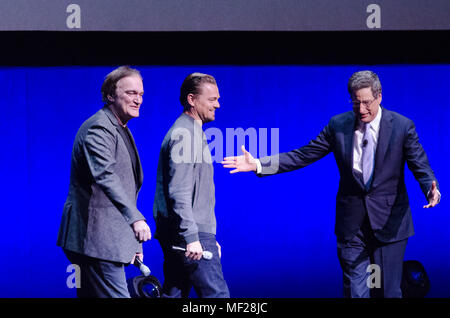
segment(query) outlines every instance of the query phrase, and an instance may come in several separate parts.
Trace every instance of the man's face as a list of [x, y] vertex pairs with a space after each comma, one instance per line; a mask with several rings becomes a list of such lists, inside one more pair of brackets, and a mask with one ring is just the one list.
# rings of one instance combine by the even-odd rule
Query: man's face
[[143, 96], [144, 92], [142, 79], [137, 75], [133, 75], [122, 78], [116, 84], [115, 96], [108, 96], [108, 100], [112, 101], [112, 106], [124, 124], [133, 118], [139, 117], [139, 110], [143, 100]]
[[190, 96], [189, 101], [193, 107], [192, 112], [204, 123], [210, 122], [215, 120], [215, 110], [220, 107], [218, 100], [220, 97], [217, 85], [209, 83], [203, 83], [200, 89], [200, 94]]
[[368, 88], [363, 88], [356, 91], [352, 99], [353, 103], [353, 110], [356, 116], [361, 122], [368, 123], [372, 121], [377, 115], [380, 103], [381, 103], [381, 92], [377, 98], [374, 98], [371, 87], [366, 87]]

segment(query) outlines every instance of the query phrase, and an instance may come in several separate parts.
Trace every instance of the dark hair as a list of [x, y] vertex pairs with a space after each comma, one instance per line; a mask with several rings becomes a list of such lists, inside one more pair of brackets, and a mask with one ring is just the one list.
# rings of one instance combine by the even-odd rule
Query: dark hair
[[360, 71], [354, 73], [350, 78], [348, 84], [348, 91], [352, 98], [356, 91], [360, 89], [369, 87], [371, 88], [373, 97], [377, 98], [382, 91], [381, 84], [377, 74], [371, 71]]
[[116, 85], [119, 80], [125, 77], [138, 75], [142, 79], [140, 72], [136, 69], [131, 68], [128, 66], [120, 66], [111, 72], [106, 76], [101, 88], [102, 100], [107, 105], [111, 104], [111, 102], [108, 98], [108, 95], [115, 96]]
[[212, 84], [217, 85], [216, 81], [213, 76], [206, 74], [196, 72], [189, 75], [185, 78], [181, 86], [180, 93], [180, 102], [183, 106], [185, 110], [189, 109], [190, 105], [187, 100], [187, 97], [190, 93], [195, 95], [200, 94], [201, 87], [204, 83], [208, 83]]

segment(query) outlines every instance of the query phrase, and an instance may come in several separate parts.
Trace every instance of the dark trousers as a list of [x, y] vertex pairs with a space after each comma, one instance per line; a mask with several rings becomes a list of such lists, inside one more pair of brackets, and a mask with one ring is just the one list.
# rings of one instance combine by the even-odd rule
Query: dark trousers
[[[338, 240], [337, 248], [339, 261], [343, 271], [344, 293], [344, 297], [359, 298], [383, 297], [388, 298], [402, 298], [401, 283], [404, 255], [407, 243], [407, 239], [401, 241], [390, 243], [383, 243], [375, 239], [367, 215], [359, 231], [351, 240], [347, 241]], [[377, 278], [377, 269], [368, 267], [373, 264], [377, 265], [380, 274]], [[377, 288], [377, 279], [380, 280], [380, 288]]]
[[77, 288], [77, 298], [131, 298], [127, 286], [124, 267], [123, 263], [100, 260], [95, 258], [65, 250], [64, 252], [71, 263], [80, 266], [80, 288]]
[[[191, 260], [185, 256], [185, 252], [171, 249], [173, 245], [181, 245], [172, 242], [159, 239], [164, 255], [164, 263], [163, 267], [164, 275], [163, 291], [162, 298], [187, 298], [193, 287], [199, 298], [229, 298], [230, 296], [227, 284], [223, 276], [222, 267], [218, 253], [215, 235], [207, 233], [199, 233], [199, 238], [203, 250], [212, 252], [213, 256], [211, 260], [207, 260], [203, 258], [197, 261]], [[187, 246], [179, 246], [184, 248]]]

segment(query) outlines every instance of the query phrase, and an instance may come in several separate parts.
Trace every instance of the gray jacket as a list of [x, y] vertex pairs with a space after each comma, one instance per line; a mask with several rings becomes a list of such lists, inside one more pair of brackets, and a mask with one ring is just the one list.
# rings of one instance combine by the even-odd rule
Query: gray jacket
[[202, 127], [190, 116], [182, 114], [175, 122], [166, 135], [162, 143], [158, 166], [156, 190], [153, 211], [156, 224], [155, 237], [161, 240], [187, 244], [199, 240], [198, 232], [216, 234], [216, 220], [214, 211], [215, 201], [215, 191], [213, 177], [213, 167], [210, 153]]
[[109, 108], [105, 106], [82, 124], [75, 138], [72, 153], [70, 183], [68, 196], [65, 204], [57, 241], [57, 245], [74, 252], [105, 260], [125, 263], [129, 263], [136, 252], [142, 252], [142, 245], [136, 240], [131, 224], [139, 220], [146, 220], [136, 207], [137, 196], [143, 181], [142, 168], [133, 138], [132, 144], [136, 151], [137, 159], [137, 181], [134, 176], [131, 159], [125, 143], [118, 130], [118, 121]]

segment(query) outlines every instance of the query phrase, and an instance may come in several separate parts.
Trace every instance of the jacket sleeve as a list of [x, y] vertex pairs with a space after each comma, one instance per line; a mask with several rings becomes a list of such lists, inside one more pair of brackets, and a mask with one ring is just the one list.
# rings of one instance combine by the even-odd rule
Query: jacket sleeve
[[110, 200], [123, 216], [128, 224], [130, 225], [139, 220], [145, 220], [144, 216], [139, 212], [133, 199], [129, 197], [124, 189], [121, 181], [114, 168], [116, 164], [115, 155], [115, 151], [117, 142], [116, 138], [112, 132], [106, 128], [99, 125], [94, 125], [88, 129], [87, 133], [84, 140], [83, 150], [91, 173], [95, 181]]
[[421, 144], [420, 144], [418, 135], [416, 131], [414, 123], [409, 119], [406, 126], [405, 139], [403, 146], [403, 150], [406, 158], [406, 162], [409, 168], [420, 185], [421, 189], [425, 196], [427, 196], [428, 192], [431, 188], [432, 183], [435, 179], [436, 185], [439, 191], [439, 185], [436, 179], [433, 171], [430, 166], [427, 156]]
[[330, 122], [321, 132], [316, 139], [310, 141], [309, 144], [297, 149], [287, 152], [260, 158], [262, 169], [261, 173], [257, 176], [266, 176], [296, 170], [307, 166], [322, 158], [331, 152], [332, 142], [332, 123]]
[[[181, 140], [170, 140], [167, 151], [169, 155], [168, 166], [169, 164], [168, 183], [168, 194], [174, 214], [178, 215], [180, 221], [179, 226], [180, 235], [183, 236], [187, 244], [194, 242], [199, 240], [198, 233], [198, 228], [194, 217], [192, 205], [194, 190], [194, 184], [195, 180], [194, 171], [195, 163], [193, 159], [192, 149], [189, 143], [183, 146]], [[185, 148], [181, 151], [188, 152], [182, 157], [178, 156], [178, 151], [181, 149], [180, 146]]]

